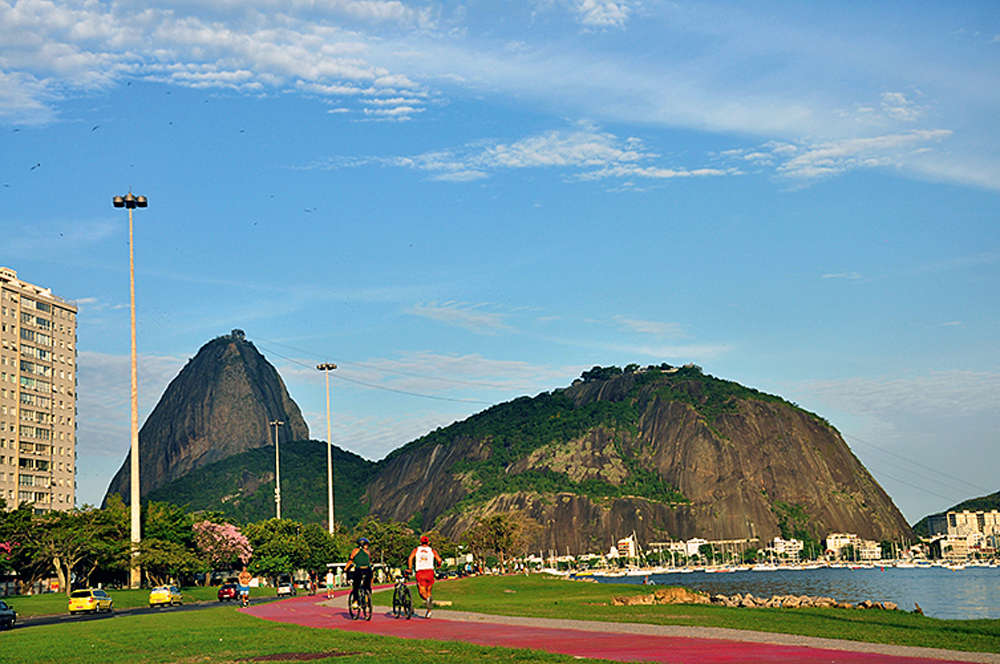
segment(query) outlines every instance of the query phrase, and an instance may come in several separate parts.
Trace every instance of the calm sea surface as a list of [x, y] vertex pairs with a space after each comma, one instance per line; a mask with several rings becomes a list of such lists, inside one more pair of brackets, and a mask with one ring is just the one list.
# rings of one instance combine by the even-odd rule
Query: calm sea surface
[[[940, 568], [899, 569], [887, 567], [870, 569], [825, 568], [814, 570], [788, 571], [741, 571], [726, 573], [653, 574], [648, 577], [658, 585], [684, 586], [704, 593], [733, 595], [750, 593], [759, 598], [787, 594], [831, 597], [840, 601], [857, 602], [867, 600], [895, 602], [902, 610], [913, 610], [918, 603], [927, 616], [949, 619], [1000, 619], [1000, 568], [971, 567], [956, 571]], [[642, 584], [644, 577], [592, 577], [600, 583]]]

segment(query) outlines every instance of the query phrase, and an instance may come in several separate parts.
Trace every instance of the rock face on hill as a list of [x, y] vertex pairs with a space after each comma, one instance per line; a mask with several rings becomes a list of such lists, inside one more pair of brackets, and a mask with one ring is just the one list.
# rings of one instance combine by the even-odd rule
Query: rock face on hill
[[913, 536], [903, 516], [850, 450], [837, 431], [822, 419], [781, 399], [702, 374], [698, 367], [677, 369], [664, 365], [581, 380], [568, 388], [497, 406], [411, 443], [389, 456], [365, 496], [372, 514], [405, 522], [421, 515], [424, 525], [456, 538], [481, 515], [522, 509], [543, 526], [537, 548], [562, 554], [607, 551], [618, 538], [636, 533], [641, 544], [699, 537], [714, 540], [757, 538], [762, 546], [775, 536], [820, 540], [832, 532], [848, 532], [879, 541]]
[[[269, 421], [280, 420], [285, 424], [278, 427], [279, 442], [306, 440], [309, 436], [308, 428], [298, 407], [289, 395], [277, 371], [237, 329], [231, 334], [217, 338], [204, 345], [170, 384], [139, 432], [140, 474], [140, 492], [142, 496], [188, 473], [192, 470], [248, 450], [273, 444], [273, 428], [268, 425]], [[107, 494], [117, 493], [128, 503], [130, 499], [130, 453], [111, 482]]]

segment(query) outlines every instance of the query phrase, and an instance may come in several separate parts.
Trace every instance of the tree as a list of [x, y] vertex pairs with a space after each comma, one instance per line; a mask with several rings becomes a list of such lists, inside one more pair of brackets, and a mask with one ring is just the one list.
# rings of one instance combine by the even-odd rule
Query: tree
[[307, 565], [310, 552], [308, 542], [302, 533], [303, 525], [291, 520], [273, 518], [262, 522], [247, 525], [244, 530], [253, 552], [251, 567], [253, 572], [272, 577], [303, 568]]
[[405, 566], [408, 556], [417, 544], [415, 533], [407, 524], [391, 521], [383, 522], [374, 517], [366, 517], [356, 526], [353, 539], [366, 536], [371, 542], [370, 549], [373, 562], [381, 562], [391, 567], [401, 567]]
[[303, 567], [311, 571], [317, 571], [325, 568], [327, 563], [331, 563], [346, 558], [350, 550], [347, 534], [335, 528], [335, 534], [331, 535], [327, 530], [318, 524], [313, 523], [304, 525], [301, 533], [308, 547], [308, 553]]
[[143, 524], [142, 529], [143, 537], [162, 541], [176, 543], [188, 548], [193, 548], [194, 544], [193, 519], [183, 508], [166, 502], [150, 502], [143, 505], [142, 510], [142, 516]]
[[507, 563], [511, 558], [525, 555], [542, 527], [522, 511], [482, 516], [473, 527], [467, 530], [463, 536], [474, 556], [484, 561], [488, 552], [495, 553], [502, 570], [506, 571]]
[[131, 564], [130, 511], [118, 494], [112, 494], [109, 498], [107, 506], [99, 512], [103, 527], [100, 538], [93, 540], [91, 550], [81, 562], [77, 573], [83, 586], [92, 586], [92, 578], [96, 575], [101, 578], [113, 578], [119, 575], [126, 574]]
[[96, 556], [104, 552], [104, 546], [110, 538], [118, 535], [115, 525], [109, 515], [102, 510], [91, 507], [60, 512], [50, 511], [34, 517], [28, 537], [33, 541], [39, 561], [47, 561], [59, 580], [60, 586], [68, 596], [70, 592], [70, 580], [75, 567], [90, 556]]
[[158, 586], [167, 584], [171, 579], [179, 580], [185, 575], [189, 575], [204, 570], [206, 564], [183, 545], [179, 543], [160, 539], [150, 538], [141, 542], [136, 560], [143, 570], [151, 586]]
[[253, 548], [248, 539], [237, 526], [227, 523], [220, 524], [209, 521], [200, 521], [192, 526], [193, 539], [197, 550], [203, 559], [212, 570], [223, 569], [230, 569], [238, 563], [247, 566], [253, 554]]
[[37, 544], [32, 538], [33, 526], [33, 506], [28, 503], [21, 503], [18, 508], [9, 512], [0, 510], [0, 540], [12, 543], [8, 552], [9, 567], [17, 571], [21, 594], [26, 594], [37, 581], [52, 574], [50, 562], [39, 556]]

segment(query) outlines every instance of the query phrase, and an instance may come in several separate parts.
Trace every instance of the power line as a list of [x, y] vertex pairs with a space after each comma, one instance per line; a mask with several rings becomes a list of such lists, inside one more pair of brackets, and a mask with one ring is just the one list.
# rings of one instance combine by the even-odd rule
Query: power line
[[[931, 467], [903, 456], [881, 448], [869, 442], [863, 440], [851, 434], [849, 438], [864, 445], [883, 453], [914, 465], [946, 478], [987, 494], [992, 491], [967, 481], [947, 474], [936, 468]], [[919, 477], [933, 481], [935, 480], [920, 475], [911, 470], [910, 472]]]
[[320, 359], [329, 359], [341, 365], [361, 367], [381, 372], [444, 382], [497, 389], [515, 389], [507, 385], [428, 375], [377, 366], [362, 362], [356, 362], [319, 355], [310, 351], [260, 337], [255, 337], [269, 344], [283, 347], [309, 357]]
[[[492, 406], [494, 403], [481, 400], [449, 397], [438, 395], [434, 395], [392, 388], [349, 378], [337, 373], [331, 373], [330, 376], [335, 379], [360, 385], [373, 389], [417, 397], [442, 401], [473, 404], [487, 405]], [[312, 365], [307, 364], [296, 359], [285, 355], [275, 350], [260, 346], [263, 349], [291, 363], [304, 367], [308, 369], [313, 369]]]
[[880, 477], [884, 477], [899, 483], [950, 502], [961, 502], [952, 497], [944, 496], [934, 492], [924, 487], [910, 483], [887, 474], [883, 472], [879, 471], [872, 467], [872, 471], [876, 472]]

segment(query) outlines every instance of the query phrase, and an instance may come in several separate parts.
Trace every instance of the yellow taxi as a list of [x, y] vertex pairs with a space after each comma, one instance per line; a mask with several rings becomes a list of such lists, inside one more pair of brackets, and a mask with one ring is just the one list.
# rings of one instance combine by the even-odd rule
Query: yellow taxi
[[70, 614], [74, 614], [80, 612], [93, 612], [106, 611], [110, 612], [114, 610], [112, 598], [103, 590], [99, 589], [74, 590], [70, 596], [68, 609]]
[[160, 605], [164, 605], [169, 606], [182, 604], [182, 592], [175, 586], [162, 586], [154, 588], [150, 593], [149, 600], [150, 608]]

